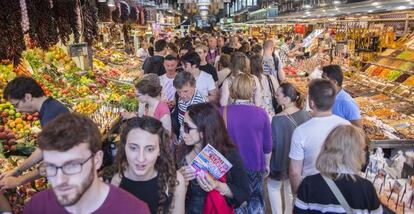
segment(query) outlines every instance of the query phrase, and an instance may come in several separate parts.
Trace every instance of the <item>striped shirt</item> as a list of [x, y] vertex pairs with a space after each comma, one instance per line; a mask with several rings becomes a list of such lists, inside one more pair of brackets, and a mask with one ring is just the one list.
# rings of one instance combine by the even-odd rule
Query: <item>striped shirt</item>
[[196, 89], [194, 94], [192, 98], [187, 102], [186, 102], [181, 99], [179, 99], [178, 104], [178, 118], [180, 126], [180, 139], [182, 139], [182, 135], [183, 131], [182, 127], [184, 118], [184, 116], [187, 111], [188, 106], [195, 104], [203, 103], [208, 102], [208, 99], [205, 97]]
[[[305, 214], [328, 213], [332, 214], [336, 213], [345, 214], [346, 212], [344, 208], [340, 204], [321, 175], [322, 174], [316, 174], [305, 178], [300, 185], [298, 190], [297, 197], [295, 200], [294, 213], [297, 214]], [[357, 181], [354, 181], [350, 178], [344, 176], [338, 179], [334, 180], [335, 183], [349, 205], [352, 209], [352, 214], [383, 214], [383, 209], [378, 198], [376, 191], [373, 185], [370, 181], [355, 175]]]

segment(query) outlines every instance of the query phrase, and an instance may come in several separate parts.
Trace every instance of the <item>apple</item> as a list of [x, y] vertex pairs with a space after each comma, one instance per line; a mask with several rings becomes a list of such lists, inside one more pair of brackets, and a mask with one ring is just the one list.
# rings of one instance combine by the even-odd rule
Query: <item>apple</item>
[[7, 134], [5, 132], [1, 132], [0, 135], [0, 139], [6, 139], [7, 138]]

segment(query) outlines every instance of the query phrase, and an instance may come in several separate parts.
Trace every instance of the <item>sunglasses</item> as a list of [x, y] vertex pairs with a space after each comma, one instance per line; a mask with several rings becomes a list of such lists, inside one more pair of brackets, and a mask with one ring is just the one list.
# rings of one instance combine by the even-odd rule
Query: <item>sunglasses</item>
[[186, 122], [184, 122], [183, 125], [184, 132], [187, 134], [192, 130], [197, 129], [197, 128], [190, 127], [188, 123]]

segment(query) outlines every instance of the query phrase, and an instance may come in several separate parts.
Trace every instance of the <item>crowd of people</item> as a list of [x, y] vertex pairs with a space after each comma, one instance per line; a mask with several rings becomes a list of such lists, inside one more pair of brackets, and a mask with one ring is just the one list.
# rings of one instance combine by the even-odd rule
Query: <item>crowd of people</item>
[[[275, 213], [383, 213], [383, 208], [371, 183], [358, 175], [365, 160], [366, 138], [362, 130], [361, 117], [358, 106], [349, 94], [342, 89], [343, 75], [340, 65], [326, 65], [320, 77], [310, 81], [307, 97], [300, 93], [294, 84], [287, 82], [282, 67], [291, 61], [302, 50], [299, 43], [294, 44], [291, 36], [279, 35], [277, 39], [270, 39], [261, 43], [254, 39], [246, 39], [238, 35], [226, 36], [210, 35], [195, 37], [176, 38], [170, 43], [163, 39], [143, 41], [138, 53], [143, 63], [144, 76], [135, 85], [137, 98], [141, 106], [136, 112], [124, 113], [115, 162], [109, 166], [102, 166], [101, 137], [96, 125], [88, 118], [68, 111], [60, 102], [45, 96], [38, 84], [31, 78], [19, 77], [9, 83], [4, 91], [4, 96], [19, 111], [39, 111], [42, 129], [37, 139], [39, 147], [31, 156], [15, 169], [0, 175], [0, 186], [1, 190], [10, 189], [44, 175], [49, 180], [50, 188], [36, 194], [25, 206], [24, 213], [209, 213]], [[207, 173], [199, 173], [190, 165], [206, 145], [211, 145], [231, 163], [232, 168], [218, 180]], [[22, 173], [39, 162], [34, 172]], [[344, 200], [340, 200], [337, 191], [332, 191], [335, 185]], [[7, 208], [6, 202], [0, 198], [0, 204]]]

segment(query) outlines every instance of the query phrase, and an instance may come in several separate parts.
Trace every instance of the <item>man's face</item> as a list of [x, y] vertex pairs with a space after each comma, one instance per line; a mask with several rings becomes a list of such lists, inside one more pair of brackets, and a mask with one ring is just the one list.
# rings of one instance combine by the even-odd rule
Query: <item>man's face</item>
[[193, 72], [195, 69], [196, 65], [191, 65], [191, 63], [187, 62], [183, 62], [185, 63], [182, 63], [184, 71], [192, 73], [194, 76], [194, 72]]
[[207, 54], [203, 49], [199, 48], [198, 48], [195, 50], [196, 52], [199, 56], [201, 60], [205, 60], [207, 56]]
[[177, 89], [177, 92], [179, 96], [179, 98], [185, 102], [186, 102], [190, 101], [193, 96], [195, 92], [195, 86], [192, 86], [188, 83], [181, 88], [182, 89]]
[[181, 49], [179, 54], [180, 56], [181, 57], [188, 53], [188, 50], [186, 49]]
[[211, 38], [208, 40], [209, 48], [211, 49], [215, 49], [217, 46], [217, 42], [216, 38]]
[[223, 47], [224, 45], [224, 38], [220, 37], [218, 40], [218, 45], [219, 47]]
[[33, 105], [33, 96], [32, 98], [31, 94], [26, 94], [24, 98], [19, 100], [20, 99], [9, 99], [9, 102], [15, 107], [16, 111], [21, 112], [27, 112], [32, 113], [30, 112], [35, 112], [36, 110]]
[[175, 60], [165, 60], [164, 62], [164, 66], [167, 73], [171, 73], [176, 72], [177, 65], [177, 61]]
[[65, 206], [71, 206], [76, 204], [82, 197], [86, 191], [88, 191], [93, 182], [97, 179], [96, 169], [100, 168], [102, 157], [102, 152], [98, 152], [94, 157], [91, 152], [87, 143], [82, 143], [65, 152], [55, 151], [51, 151], [43, 150], [43, 158], [45, 166], [56, 167], [60, 167], [65, 166], [68, 170], [76, 165], [83, 164], [79, 173], [71, 175], [67, 175], [63, 173], [62, 168], [57, 169], [56, 175], [52, 176], [47, 176], [47, 178], [52, 187], [53, 191], [57, 198], [60, 205]]

